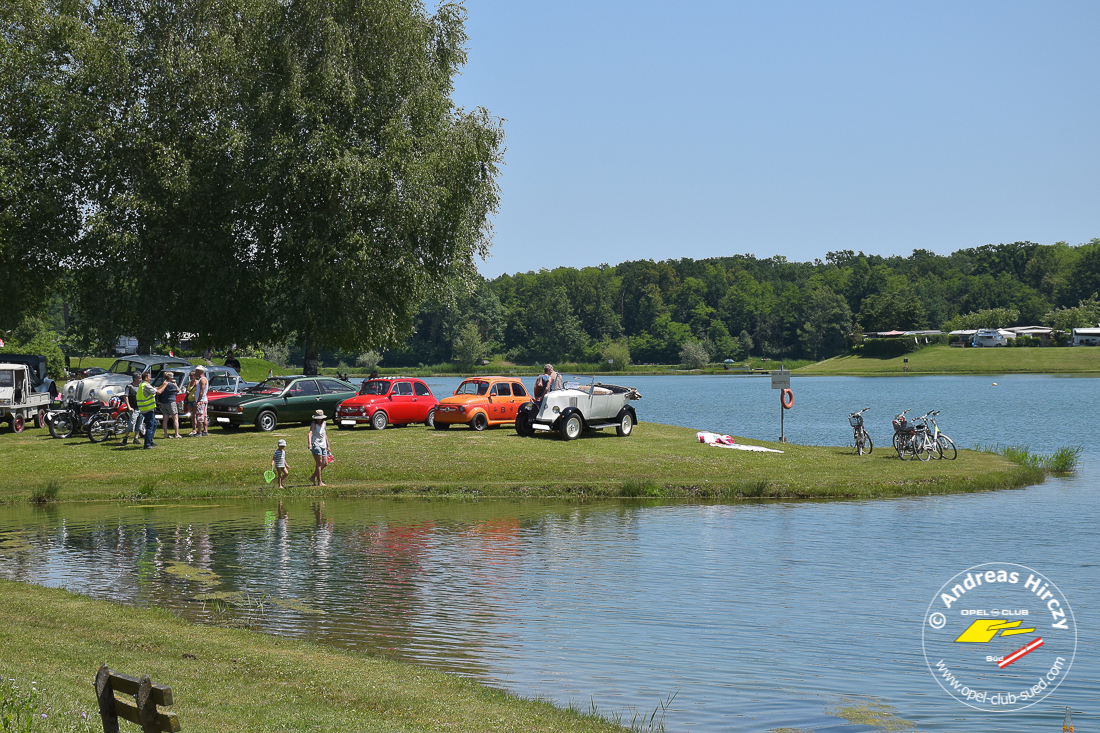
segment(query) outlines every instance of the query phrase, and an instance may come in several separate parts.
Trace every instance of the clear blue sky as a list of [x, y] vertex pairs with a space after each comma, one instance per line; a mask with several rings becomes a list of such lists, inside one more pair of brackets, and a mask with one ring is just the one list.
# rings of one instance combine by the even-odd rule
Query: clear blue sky
[[456, 102], [465, 107], [483, 106], [506, 121], [507, 149], [491, 259], [478, 265], [483, 275], [639, 259], [698, 258], [745, 253], [806, 261], [840, 249], [907, 255], [916, 247], [945, 253], [966, 247], [1019, 240], [1085, 242], [1100, 232], [1100, 2], [648, 2], [468, 0], [469, 61], [456, 85]]

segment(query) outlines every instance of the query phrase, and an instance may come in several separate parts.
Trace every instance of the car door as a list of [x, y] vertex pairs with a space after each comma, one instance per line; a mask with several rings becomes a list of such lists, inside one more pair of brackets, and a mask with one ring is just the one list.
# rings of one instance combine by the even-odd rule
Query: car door
[[320, 406], [321, 396], [316, 381], [312, 379], [299, 379], [294, 382], [283, 398], [283, 405], [279, 416], [281, 420], [290, 421], [308, 421], [316, 409]]
[[425, 422], [429, 411], [437, 404], [437, 400], [435, 399], [427, 385], [421, 382], [413, 382], [414, 396], [414, 407], [411, 420], [413, 422]]
[[414, 421], [414, 411], [415, 405], [412, 384], [408, 381], [396, 381], [393, 386], [388, 411], [390, 422], [395, 423], [405, 423]]
[[513, 400], [510, 384], [506, 382], [496, 382], [490, 390], [489, 419], [495, 422], [503, 422], [514, 421], [514, 405], [511, 404]]
[[341, 402], [354, 396], [356, 392], [345, 384], [333, 379], [317, 379], [321, 393], [320, 406], [329, 417], [335, 417], [337, 407]]

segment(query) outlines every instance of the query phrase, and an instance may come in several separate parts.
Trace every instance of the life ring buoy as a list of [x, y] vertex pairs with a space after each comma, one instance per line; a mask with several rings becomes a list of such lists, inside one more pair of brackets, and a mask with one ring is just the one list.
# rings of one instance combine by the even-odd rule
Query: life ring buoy
[[783, 389], [781, 392], [781, 402], [783, 409], [791, 409], [794, 402], [792, 389]]

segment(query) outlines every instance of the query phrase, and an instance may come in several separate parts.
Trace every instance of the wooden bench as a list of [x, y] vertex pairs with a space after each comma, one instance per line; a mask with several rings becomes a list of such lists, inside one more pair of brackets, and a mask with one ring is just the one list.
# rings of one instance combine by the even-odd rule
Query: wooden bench
[[[120, 674], [111, 670], [104, 663], [96, 674], [95, 687], [104, 733], [119, 733], [119, 717], [141, 726], [143, 733], [175, 733], [181, 730], [176, 714], [171, 712], [160, 712], [156, 706], [169, 706], [173, 704], [172, 688], [153, 683], [148, 675], [138, 678]], [[116, 699], [115, 692], [133, 696], [134, 701]]]

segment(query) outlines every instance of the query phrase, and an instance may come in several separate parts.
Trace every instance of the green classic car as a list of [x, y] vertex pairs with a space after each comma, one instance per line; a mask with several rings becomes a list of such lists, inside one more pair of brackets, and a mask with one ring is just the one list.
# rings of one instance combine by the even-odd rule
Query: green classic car
[[335, 416], [337, 404], [356, 395], [356, 388], [349, 383], [330, 377], [280, 376], [270, 378], [238, 395], [222, 397], [210, 402], [208, 409], [209, 423], [228, 429], [234, 429], [248, 423], [255, 424], [259, 430], [267, 432], [274, 430], [277, 424], [290, 422], [309, 423], [315, 411], [321, 408], [330, 419]]

